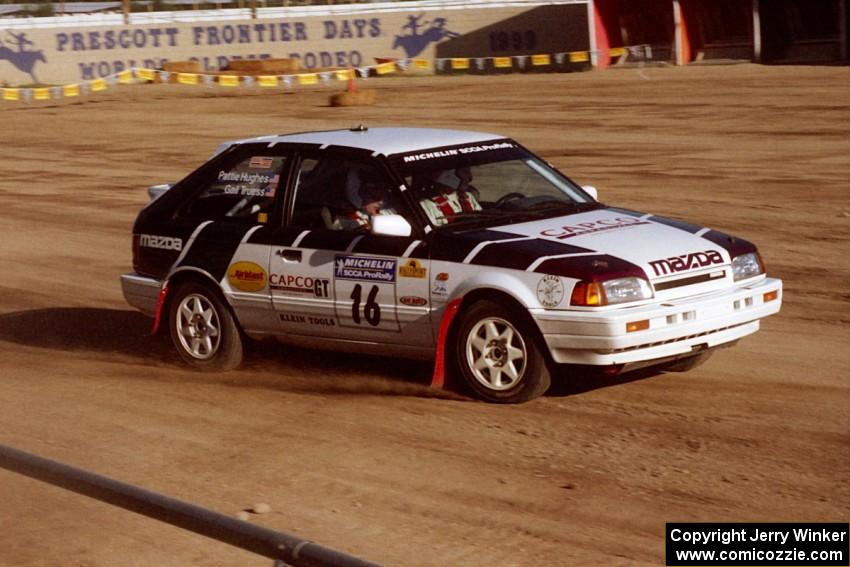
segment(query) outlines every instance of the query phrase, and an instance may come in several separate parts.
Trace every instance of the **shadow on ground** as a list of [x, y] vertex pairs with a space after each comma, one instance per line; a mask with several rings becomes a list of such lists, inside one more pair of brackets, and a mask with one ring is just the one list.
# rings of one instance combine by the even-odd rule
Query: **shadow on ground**
[[[150, 336], [151, 319], [135, 311], [93, 308], [49, 308], [0, 314], [0, 340], [36, 348], [111, 354], [137, 359], [141, 362], [159, 362], [178, 369], [185, 369], [177, 357], [167, 333]], [[238, 383], [245, 385], [263, 385], [271, 379], [259, 377], [260, 372], [278, 376], [301, 376], [309, 381], [301, 386], [327, 393], [331, 383], [342, 393], [352, 393], [376, 378], [416, 389], [427, 387], [431, 379], [432, 363], [427, 362], [308, 349], [278, 343], [274, 341], [251, 342], [242, 368], [232, 374], [239, 374]], [[617, 376], [606, 376], [588, 369], [559, 369], [547, 395], [558, 397], [570, 396], [656, 376], [660, 372], [648, 369]], [[457, 394], [469, 394], [463, 386], [450, 381], [450, 389]], [[448, 397], [456, 397], [451, 392], [443, 392]], [[319, 385], [319, 377], [325, 385]]]

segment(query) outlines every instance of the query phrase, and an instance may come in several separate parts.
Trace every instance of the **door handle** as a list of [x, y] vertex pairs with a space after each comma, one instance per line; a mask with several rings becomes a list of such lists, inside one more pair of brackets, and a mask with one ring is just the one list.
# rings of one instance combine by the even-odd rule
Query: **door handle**
[[280, 249], [275, 252], [275, 254], [282, 258], [286, 262], [300, 262], [302, 259], [302, 250], [284, 249]]

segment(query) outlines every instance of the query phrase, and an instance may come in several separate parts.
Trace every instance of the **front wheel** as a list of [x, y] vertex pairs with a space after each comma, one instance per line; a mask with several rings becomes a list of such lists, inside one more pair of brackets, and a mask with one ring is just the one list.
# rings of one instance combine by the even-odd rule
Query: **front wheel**
[[224, 371], [234, 369], [241, 363], [243, 356], [242, 340], [238, 328], [230, 311], [217, 294], [205, 286], [192, 283], [187, 283], [178, 286], [172, 299], [169, 312], [169, 325], [172, 341], [182, 359], [190, 365], [198, 369], [210, 371]]
[[530, 322], [492, 301], [479, 301], [471, 306], [463, 315], [459, 324], [455, 348], [458, 369], [466, 384], [481, 398], [489, 402], [506, 403], [521, 403], [542, 395], [550, 386], [551, 378], [545, 359], [540, 350]]

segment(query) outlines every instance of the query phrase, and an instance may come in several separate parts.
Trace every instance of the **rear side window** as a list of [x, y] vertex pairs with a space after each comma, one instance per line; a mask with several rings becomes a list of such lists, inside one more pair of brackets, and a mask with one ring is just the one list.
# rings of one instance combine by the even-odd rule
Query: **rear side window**
[[286, 160], [285, 156], [263, 154], [264, 147], [235, 160], [222, 163], [206, 172], [201, 183], [202, 188], [184, 205], [178, 214], [180, 218], [197, 221], [214, 220], [231, 220], [249, 223], [263, 223], [267, 222], [281, 184], [281, 176]]

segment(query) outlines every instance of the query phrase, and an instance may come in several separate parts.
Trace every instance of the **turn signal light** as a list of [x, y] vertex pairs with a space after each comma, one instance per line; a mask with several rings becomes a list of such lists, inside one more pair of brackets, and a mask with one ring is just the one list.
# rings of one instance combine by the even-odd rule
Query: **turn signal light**
[[763, 299], [764, 303], [778, 299], [778, 290], [774, 290], [763, 294]]
[[643, 330], [649, 329], [649, 320], [641, 320], [639, 321], [628, 322], [626, 325], [626, 332], [628, 333]]
[[605, 296], [600, 284], [593, 282], [585, 282], [583, 281], [576, 284], [571, 295], [571, 304], [581, 306], [598, 306], [606, 304]]

